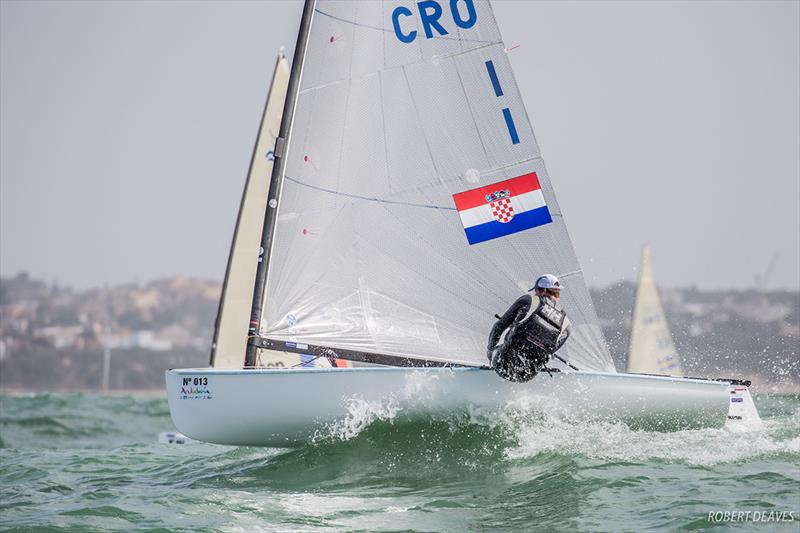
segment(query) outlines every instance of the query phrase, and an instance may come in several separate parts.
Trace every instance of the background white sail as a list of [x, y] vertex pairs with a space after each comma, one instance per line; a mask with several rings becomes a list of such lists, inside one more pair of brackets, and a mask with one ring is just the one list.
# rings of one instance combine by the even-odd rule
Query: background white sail
[[281, 53], [276, 64], [255, 147], [242, 199], [232, 244], [216, 323], [214, 343], [212, 347], [211, 366], [218, 368], [239, 368], [243, 367], [256, 273], [259, 255], [261, 233], [267, 202], [267, 195], [273, 164], [272, 150], [279, 130], [289, 79], [288, 60]]
[[[369, 2], [320, 0], [314, 14], [293, 128], [287, 149], [287, 164], [268, 274], [261, 335], [280, 341], [475, 364], [486, 364], [486, 339], [496, 313], [502, 313], [542, 272], [556, 273], [566, 286], [561, 299], [574, 325], [573, 336], [561, 352], [583, 369], [614, 371], [582, 274], [514, 78], [490, 5], [484, 1]], [[452, 194], [533, 172], [537, 174], [553, 223], [474, 245], [468, 244]]]
[[642, 253], [639, 277], [633, 313], [627, 367], [627, 372], [638, 373], [664, 374], [676, 376], [684, 375], [674, 346], [653, 275], [650, 247], [644, 246]]

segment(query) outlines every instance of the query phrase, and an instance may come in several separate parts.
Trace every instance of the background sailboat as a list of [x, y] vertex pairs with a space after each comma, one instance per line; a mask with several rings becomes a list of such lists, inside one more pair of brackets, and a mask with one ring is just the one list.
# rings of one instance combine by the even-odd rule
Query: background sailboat
[[[616, 374], [547, 171], [522, 102], [488, 1], [375, 2], [306, 0], [278, 135], [260, 239], [264, 253], [256, 268], [246, 349], [236, 368], [186, 369], [166, 372], [170, 410], [177, 428], [192, 438], [228, 444], [284, 445], [307, 439], [332, 420], [346, 416], [352, 401], [392, 402], [401, 408], [435, 413], [477, 405], [496, 409], [523, 397], [540, 398], [551, 408], [666, 428], [723, 424], [728, 407], [728, 382]], [[496, 314], [504, 309], [543, 272], [556, 273], [566, 284], [562, 297], [574, 330], [562, 353], [583, 372], [568, 369], [521, 384], [507, 383], [486, 367], [486, 337]], [[262, 353], [282, 352], [391, 365], [385, 368], [344, 368], [276, 370], [257, 368]]]
[[282, 52], [277, 58], [255, 145], [232, 240], [215, 327], [210, 360], [210, 365], [215, 368], [240, 368], [247, 343], [247, 326], [251, 308], [253, 287], [255, 283], [257, 266], [261, 258], [259, 245], [267, 204], [269, 182], [265, 177], [271, 174], [274, 160], [273, 150], [280, 126], [289, 78], [289, 64]]
[[675, 348], [654, 278], [650, 248], [646, 245], [642, 251], [639, 275], [633, 311], [627, 362], [627, 372], [680, 376], [684, 375], [679, 357]]

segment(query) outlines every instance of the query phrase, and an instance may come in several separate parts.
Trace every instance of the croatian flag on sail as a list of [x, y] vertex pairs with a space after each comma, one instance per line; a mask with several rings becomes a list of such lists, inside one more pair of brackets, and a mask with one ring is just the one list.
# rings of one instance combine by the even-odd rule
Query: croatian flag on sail
[[505, 236], [552, 222], [551, 216], [544, 199], [536, 173], [530, 173], [521, 176], [454, 194], [453, 198], [470, 245]]

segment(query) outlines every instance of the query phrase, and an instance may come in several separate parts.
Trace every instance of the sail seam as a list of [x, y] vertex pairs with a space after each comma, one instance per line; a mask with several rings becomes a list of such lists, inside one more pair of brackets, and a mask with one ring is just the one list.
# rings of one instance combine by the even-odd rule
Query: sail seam
[[380, 103], [382, 128], [382, 133], [384, 153], [384, 164], [387, 182], [390, 192], [392, 189], [392, 180], [389, 162], [389, 153], [386, 132], [386, 124], [384, 100], [382, 72], [378, 72], [378, 78], [380, 99]]
[[[420, 128], [423, 140], [424, 140], [427, 152], [436, 176], [440, 183], [444, 185], [444, 181], [441, 176], [431, 149], [429, 140], [424, 129]], [[410, 84], [405, 66], [403, 66], [402, 71], [410, 99], [418, 124], [422, 124], [419, 111], [413, 91]]]
[[310, 184], [289, 176], [285, 174], [284, 179], [309, 188], [338, 196], [380, 203], [424, 208], [445, 210], [452, 211], [456, 211], [455, 207], [449, 207], [432, 204], [425, 204], [384, 199], [376, 197], [372, 197], [337, 191], [332, 189]]
[[481, 146], [486, 162], [489, 163], [489, 158], [484, 141], [477, 123], [470, 99], [463, 82], [463, 79], [460, 70], [456, 64], [455, 70], [468, 110], [477, 136]]
[[491, 174], [517, 166], [527, 163], [539, 160], [543, 160], [543, 155], [539, 155], [526, 159], [517, 161], [504, 165], [498, 167], [494, 167], [489, 169], [481, 170], [481, 175]]
[[[345, 98], [344, 114], [342, 128], [342, 134], [340, 142], [340, 147], [336, 173], [337, 187], [338, 189], [341, 178], [342, 156], [344, 152], [345, 139], [347, 131], [348, 113], [350, 101], [350, 97], [352, 85], [352, 71], [354, 56], [351, 54], [348, 70], [348, 77], [346, 81], [348, 82], [348, 89]], [[353, 40], [355, 46], [355, 32], [353, 32]], [[356, 15], [358, 10], [358, 5], [356, 5]]]
[[[432, 204], [416, 203], [385, 199], [377, 197], [373, 197], [338, 191], [332, 189], [311, 184], [285, 174], [284, 179], [305, 187], [322, 192], [328, 193], [337, 196], [378, 203], [387, 204], [434, 209], [446, 211], [456, 211], [456, 207], [443, 206]], [[562, 217], [563, 215], [559, 212], [551, 212], [551, 217]]]

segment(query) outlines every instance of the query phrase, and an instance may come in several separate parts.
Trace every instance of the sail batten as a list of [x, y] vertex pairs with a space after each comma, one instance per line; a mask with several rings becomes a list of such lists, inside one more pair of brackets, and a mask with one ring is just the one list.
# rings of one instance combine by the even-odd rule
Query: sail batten
[[[575, 328], [564, 354], [584, 370], [614, 370], [547, 171], [518, 90], [489, 2], [474, 0], [417, 3], [410, 1], [373, 2], [318, 0], [311, 25], [275, 225], [260, 335], [278, 341], [424, 360], [453, 361], [476, 365], [486, 364], [486, 338], [497, 313], [501, 313], [543, 272], [571, 274], [562, 298]], [[545, 216], [527, 217], [530, 201], [511, 197], [498, 183], [530, 178], [537, 188], [534, 204]], [[488, 197], [467, 217], [455, 204], [455, 196], [467, 191]], [[471, 245], [464, 219], [488, 226], [491, 239]]]

